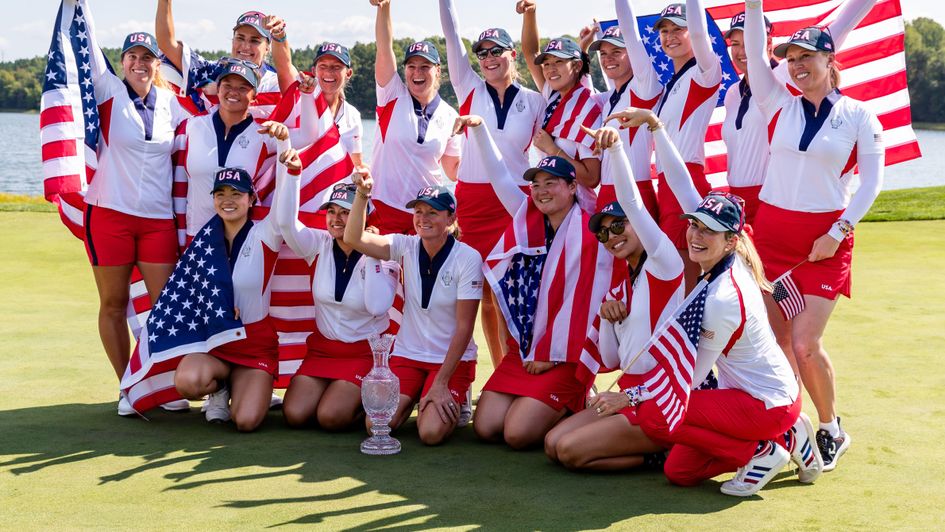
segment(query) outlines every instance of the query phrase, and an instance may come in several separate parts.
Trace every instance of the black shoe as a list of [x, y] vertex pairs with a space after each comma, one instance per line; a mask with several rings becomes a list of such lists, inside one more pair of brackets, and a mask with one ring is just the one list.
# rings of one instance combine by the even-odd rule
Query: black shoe
[[824, 465], [823, 471], [827, 472], [831, 471], [835, 468], [840, 457], [849, 447], [853, 439], [841, 429], [841, 436], [833, 438], [827, 430], [821, 429], [817, 431], [816, 437], [818, 449], [823, 459]]
[[664, 452], [650, 453], [644, 454], [642, 468], [650, 470], [662, 471], [668, 455], [668, 452]]

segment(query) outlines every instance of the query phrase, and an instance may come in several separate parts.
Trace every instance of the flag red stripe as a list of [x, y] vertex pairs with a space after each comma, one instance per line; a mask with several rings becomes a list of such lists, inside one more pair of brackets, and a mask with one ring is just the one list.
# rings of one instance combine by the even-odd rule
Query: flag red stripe
[[53, 141], [42, 144], [42, 161], [46, 161], [64, 157], [77, 156], [77, 141], [73, 139], [67, 139], [65, 140]]
[[844, 50], [837, 55], [837, 60], [841, 68], [850, 68], [866, 64], [881, 59], [892, 56], [904, 51], [904, 34], [898, 34], [893, 36], [885, 38], [853, 48]]
[[71, 122], [74, 120], [71, 106], [64, 105], [62, 106], [50, 107], [42, 110], [40, 117], [40, 129], [44, 128], [47, 126], [67, 122]]

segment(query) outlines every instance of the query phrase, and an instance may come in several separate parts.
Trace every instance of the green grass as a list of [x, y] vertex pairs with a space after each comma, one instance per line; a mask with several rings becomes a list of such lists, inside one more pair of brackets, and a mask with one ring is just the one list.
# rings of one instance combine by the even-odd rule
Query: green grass
[[898, 221], [921, 220], [936, 220], [945, 219], [945, 186], [886, 191], [882, 192], [872, 206], [864, 221]]
[[4, 193], [0, 193], [0, 212], [56, 212], [56, 206], [48, 202], [41, 196], [32, 196]]
[[939, 131], [945, 131], [945, 123], [936, 123], [918, 122], [914, 122], [912, 126], [916, 129], [930, 130]]
[[[260, 432], [243, 436], [229, 426], [206, 425], [196, 410], [188, 415], [154, 414], [149, 422], [115, 416], [116, 384], [96, 336], [96, 295], [82, 246], [64, 230], [54, 214], [1, 213], [0, 238], [7, 245], [0, 261], [3, 296], [0, 301], [0, 498], [4, 529], [98, 528], [170, 529], [186, 524], [191, 529], [263, 528], [289, 524], [314, 525], [330, 529], [426, 528], [519, 530], [624, 529], [939, 529], [945, 497], [945, 457], [941, 445], [945, 420], [945, 376], [941, 364], [945, 341], [945, 321], [942, 316], [945, 282], [937, 270], [945, 259], [945, 221], [868, 224], [858, 227], [853, 301], [841, 301], [825, 335], [838, 375], [840, 413], [855, 442], [838, 469], [811, 486], [802, 486], [786, 471], [759, 495], [744, 501], [718, 494], [718, 480], [690, 489], [673, 488], [658, 473], [636, 472], [608, 475], [573, 474], [550, 464], [539, 451], [520, 453], [474, 441], [471, 429], [461, 430], [445, 447], [423, 448], [412, 423], [400, 432], [404, 453], [393, 457], [364, 457], [357, 451], [361, 433], [333, 434], [285, 429], [278, 413], [272, 413]], [[479, 390], [492, 368], [482, 359], [476, 386]]]

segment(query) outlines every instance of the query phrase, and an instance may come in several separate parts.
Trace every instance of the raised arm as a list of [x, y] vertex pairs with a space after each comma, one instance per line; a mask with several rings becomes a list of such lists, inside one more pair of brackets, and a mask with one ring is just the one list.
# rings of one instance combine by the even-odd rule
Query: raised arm
[[788, 91], [778, 79], [770, 67], [766, 51], [767, 43], [767, 34], [764, 23], [764, 14], [761, 0], [746, 0], [746, 13], [744, 33], [745, 44], [748, 66], [748, 78], [753, 94], [759, 95], [757, 101], [762, 108], [768, 107], [768, 102], [772, 102], [778, 93], [783, 94]]
[[451, 83], [459, 98], [464, 98], [469, 86], [476, 81], [478, 77], [471, 65], [466, 49], [458, 32], [459, 22], [454, 0], [439, 0], [439, 11], [441, 24], [446, 43], [448, 71]]
[[[318, 229], [307, 228], [298, 218], [300, 198], [300, 171], [290, 171], [284, 164], [278, 164], [276, 174], [275, 198], [273, 198], [271, 214], [275, 216], [276, 223], [287, 245], [300, 257], [304, 258], [311, 264], [317, 252], [319, 239]], [[283, 145], [281, 141], [279, 145], [281, 150]]]
[[376, 47], [375, 72], [375, 79], [378, 86], [385, 87], [397, 73], [396, 59], [393, 48], [393, 34], [389, 0], [380, 0], [377, 6], [375, 29]]
[[373, 180], [367, 168], [359, 168], [353, 173], [354, 181], [358, 188], [346, 225], [343, 241], [365, 255], [382, 260], [391, 260], [391, 242], [389, 238], [371, 233], [365, 231], [365, 218], [367, 207], [367, 202], [373, 188]]
[[96, 30], [91, 10], [87, 8], [85, 15], [89, 41], [90, 55], [91, 76], [97, 98], [102, 98], [105, 92], [110, 92], [106, 85], [110, 82], [115, 82], [120, 84], [117, 77], [108, 67], [108, 63], [102, 51], [97, 42]]
[[299, 72], [292, 62], [291, 55], [291, 48], [287, 40], [287, 36], [285, 28], [285, 22], [280, 18], [274, 15], [270, 15], [265, 18], [264, 22], [272, 37], [270, 41], [271, 45], [271, 54], [273, 63], [276, 69], [280, 90], [281, 92], [285, 92], [298, 78]]
[[400, 269], [398, 263], [391, 261], [383, 261], [373, 258], [365, 258], [365, 278], [364, 301], [365, 307], [369, 313], [375, 316], [385, 315], [393, 303], [400, 274]]
[[721, 72], [719, 58], [712, 49], [707, 21], [707, 15], [702, 0], [686, 0], [687, 22], [692, 49], [698, 65], [702, 72], [708, 72], [714, 70]]
[[183, 47], [176, 37], [172, 9], [172, 0], [158, 0], [155, 21], [155, 36], [158, 42], [158, 46], [161, 51], [174, 67], [181, 71], [183, 70], [182, 61]]
[[[327, 127], [335, 127], [330, 115], [326, 116], [319, 115], [316, 102], [318, 98], [323, 98], [321, 91], [314, 76], [303, 75], [298, 88], [299, 93], [297, 102], [299, 115], [299, 127], [290, 129], [289, 132], [293, 145], [303, 148], [310, 145], [323, 136]], [[295, 97], [294, 94], [284, 93], [282, 98]]]
[[653, 133], [656, 156], [661, 162], [664, 170], [665, 180], [662, 184], [668, 184], [681, 207], [684, 212], [690, 212], [695, 210], [703, 199], [695, 187], [690, 174], [681, 156], [659, 120], [654, 114], [651, 126], [656, 129]]
[[844, 42], [852, 31], [867, 15], [876, 3], [876, 0], [846, 0], [840, 9], [837, 18], [827, 26], [834, 41], [835, 49], [839, 51], [843, 46]]
[[537, 23], [536, 7], [534, 0], [519, 0], [516, 5], [517, 12], [523, 16], [523, 22], [521, 39], [522, 53], [528, 69], [540, 93], [543, 88], [545, 81], [544, 75], [540, 65], [535, 65], [534, 61], [539, 54], [540, 44]]
[[476, 151], [493, 188], [508, 213], [514, 215], [528, 198], [517, 185], [507, 166], [503, 164], [501, 154], [495, 144], [487, 127], [482, 127], [482, 118], [474, 116], [457, 118], [457, 130], [465, 130], [468, 136], [467, 140]]
[[631, 0], [615, 0], [615, 5], [619, 27], [624, 37], [634, 78], [638, 80], [648, 87], [662, 87], [654, 65], [643, 42], [632, 6]]

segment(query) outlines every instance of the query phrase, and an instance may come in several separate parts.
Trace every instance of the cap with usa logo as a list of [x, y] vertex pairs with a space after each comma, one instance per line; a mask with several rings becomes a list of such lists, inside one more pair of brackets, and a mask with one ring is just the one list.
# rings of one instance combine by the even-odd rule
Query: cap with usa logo
[[582, 52], [580, 46], [572, 39], [565, 37], [553, 39], [548, 42], [543, 49], [542, 53], [535, 57], [534, 64], [541, 65], [548, 57], [552, 56], [564, 59], [579, 60], [583, 58]]
[[499, 28], [489, 28], [481, 33], [475, 42], [472, 47], [473, 52], [478, 52], [484, 42], [492, 42], [503, 48], [510, 49], [514, 48], [514, 42], [506, 30]]
[[544, 172], [563, 179], [570, 183], [576, 179], [576, 173], [574, 167], [570, 162], [563, 158], [555, 156], [549, 156], [542, 159], [537, 166], [529, 169], [523, 175], [523, 179], [527, 181], [533, 181], [539, 173]]
[[627, 217], [619, 202], [614, 200], [613, 202], [609, 203], [591, 217], [588, 222], [588, 228], [592, 233], [596, 233], [600, 230], [603, 219], [607, 216], [612, 216], [616, 218], [625, 218]]
[[[351, 210], [357, 193], [357, 187], [354, 183], [342, 182], [334, 185], [329, 195], [324, 202], [319, 208], [319, 210], [326, 210], [332, 205], [336, 205], [344, 209]], [[368, 199], [368, 214], [374, 210], [372, 202]]]
[[745, 224], [744, 201], [741, 197], [726, 192], [710, 192], [702, 201], [695, 211], [680, 215], [680, 218], [685, 218], [698, 220], [711, 230], [719, 232], [727, 231], [738, 233], [742, 230]]
[[405, 56], [404, 60], [405, 64], [411, 57], [421, 57], [437, 65], [441, 62], [438, 50], [432, 42], [426, 41], [420, 41], [410, 44], [405, 50]]
[[270, 33], [263, 24], [263, 20], [266, 15], [261, 12], [255, 11], [250, 11], [241, 15], [237, 20], [233, 29], [234, 33], [240, 26], [250, 26], [259, 32], [264, 38], [271, 39]]
[[227, 186], [244, 193], [253, 193], [254, 189], [252, 179], [250, 175], [246, 170], [236, 167], [222, 168], [216, 173], [214, 181], [213, 193], [217, 192], [220, 188]]
[[143, 47], [156, 57], [160, 55], [158, 50], [156, 38], [148, 32], [136, 32], [128, 35], [125, 39], [122, 48], [122, 54], [137, 46]]
[[313, 61], [313, 67], [322, 58], [326, 56], [331, 56], [336, 58], [344, 64], [345, 66], [350, 68], [351, 64], [349, 49], [337, 43], [329, 42], [325, 42], [319, 47], [317, 52]]
[[591, 52], [597, 52], [603, 43], [608, 43], [621, 48], [626, 48], [625, 40], [619, 26], [613, 25], [606, 29], [603, 33], [600, 39], [596, 40], [590, 45], [589, 50]]
[[814, 27], [807, 27], [795, 32], [787, 42], [781, 44], [774, 48], [773, 52], [776, 57], [781, 58], [785, 57], [788, 49], [792, 46], [797, 46], [812, 51], [831, 52], [835, 52], [834, 42], [828, 30], [824, 28]]
[[[730, 22], [730, 28], [725, 32], [724, 37], [725, 39], [729, 39], [734, 31], [739, 30], [744, 31], [745, 19], [745, 11], [733, 16]], [[773, 26], [767, 16], [764, 16], [764, 21], [767, 35], [772, 33]]]
[[436, 209], [441, 211], [445, 210], [454, 213], [456, 209], [456, 201], [451, 191], [447, 187], [440, 185], [435, 186], [430, 186], [422, 188], [418, 193], [416, 199], [412, 200], [406, 204], [406, 208], [412, 208], [419, 203], [424, 203]]
[[254, 90], [258, 88], [259, 79], [254, 68], [250, 67], [251, 63], [241, 61], [235, 62], [224, 61], [214, 81], [220, 82], [225, 76], [232, 75], [240, 76], [251, 84]]
[[671, 22], [676, 25], [682, 27], [687, 27], [686, 4], [682, 3], [675, 3], [669, 5], [661, 11], [660, 16], [653, 25], [654, 28], [658, 30], [663, 22]]

